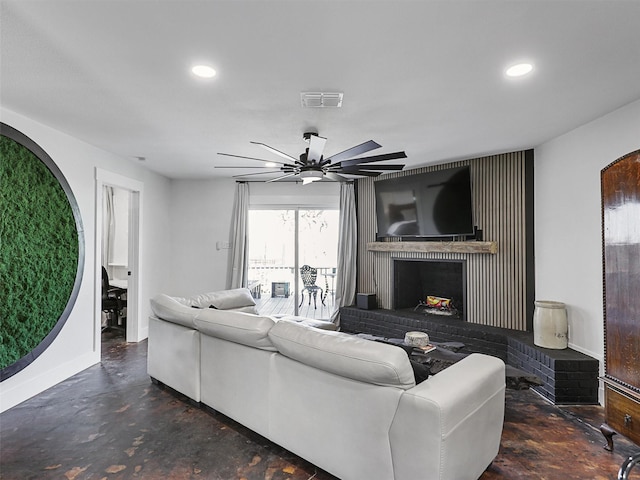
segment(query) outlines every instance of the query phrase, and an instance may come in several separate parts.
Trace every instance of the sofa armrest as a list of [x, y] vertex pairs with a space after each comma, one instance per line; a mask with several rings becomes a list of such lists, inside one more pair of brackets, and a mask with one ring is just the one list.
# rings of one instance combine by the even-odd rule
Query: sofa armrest
[[396, 480], [405, 480], [418, 478], [472, 480], [477, 479], [497, 455], [500, 443], [504, 418], [505, 380], [505, 366], [501, 359], [481, 354], [472, 354], [443, 371], [403, 393], [390, 432], [390, 439]]
[[150, 376], [177, 391], [187, 396], [196, 402], [200, 402], [200, 374], [201, 370], [200, 349], [200, 333], [195, 329], [167, 321], [151, 316], [149, 320], [149, 329], [147, 363], [147, 371]]
[[163, 320], [190, 328], [195, 329], [194, 321], [199, 309], [192, 308], [188, 305], [180, 301], [175, 297], [164, 294], [159, 294], [150, 299], [151, 309], [156, 317]]

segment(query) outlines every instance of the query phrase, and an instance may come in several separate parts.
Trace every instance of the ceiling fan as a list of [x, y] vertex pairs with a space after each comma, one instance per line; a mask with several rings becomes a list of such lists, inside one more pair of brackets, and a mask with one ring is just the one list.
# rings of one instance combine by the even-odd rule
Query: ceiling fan
[[328, 139], [318, 136], [317, 132], [305, 132], [302, 137], [309, 143], [309, 147], [300, 155], [298, 159], [263, 143], [250, 141], [287, 160], [287, 162], [275, 162], [258, 158], [222, 153], [217, 153], [220, 155], [264, 162], [263, 166], [250, 167], [244, 166], [219, 166], [214, 168], [236, 168], [269, 169], [269, 171], [234, 176], [234, 178], [243, 178], [248, 176], [283, 173], [277, 177], [265, 181], [273, 182], [296, 176], [302, 180], [303, 185], [322, 180], [335, 181], [348, 181], [356, 177], [372, 177], [377, 176], [385, 172], [398, 171], [404, 168], [405, 164], [376, 164], [379, 162], [407, 157], [404, 151], [365, 157], [353, 158], [382, 146], [371, 140], [338, 153], [326, 158], [323, 155], [325, 144]]

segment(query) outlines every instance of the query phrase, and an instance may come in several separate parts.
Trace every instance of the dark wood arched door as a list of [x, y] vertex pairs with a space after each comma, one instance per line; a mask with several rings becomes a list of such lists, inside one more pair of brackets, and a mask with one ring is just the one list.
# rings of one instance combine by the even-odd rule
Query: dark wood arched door
[[611, 439], [613, 432], [619, 432], [640, 445], [640, 149], [622, 157], [601, 171], [603, 244], [605, 362], [605, 407], [606, 423], [601, 428], [608, 440], [608, 449], [614, 448]]

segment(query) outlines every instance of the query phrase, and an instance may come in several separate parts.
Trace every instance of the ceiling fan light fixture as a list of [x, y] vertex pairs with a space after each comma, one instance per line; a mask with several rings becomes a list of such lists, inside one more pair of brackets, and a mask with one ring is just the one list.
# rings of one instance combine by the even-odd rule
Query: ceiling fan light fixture
[[318, 181], [322, 179], [324, 175], [321, 170], [305, 170], [300, 172], [299, 176], [302, 180], [302, 184], [305, 185], [309, 184], [313, 182]]

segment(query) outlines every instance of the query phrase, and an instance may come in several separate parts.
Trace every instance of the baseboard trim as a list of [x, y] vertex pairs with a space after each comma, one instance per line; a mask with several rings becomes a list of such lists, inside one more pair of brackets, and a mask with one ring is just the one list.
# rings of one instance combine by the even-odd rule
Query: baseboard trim
[[19, 373], [2, 382], [2, 388], [0, 392], [0, 413], [10, 409], [86, 369], [100, 362], [100, 358], [98, 352], [88, 352], [88, 353], [56, 367], [52, 369], [43, 370], [37, 375], [24, 379], [32, 369], [31, 367], [38, 368], [39, 362], [35, 362]]

